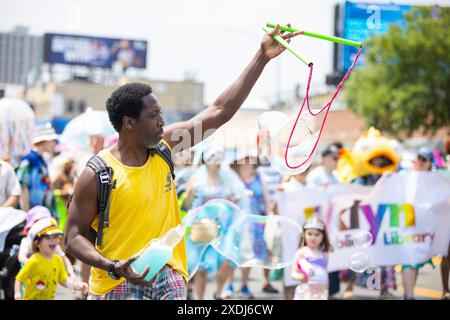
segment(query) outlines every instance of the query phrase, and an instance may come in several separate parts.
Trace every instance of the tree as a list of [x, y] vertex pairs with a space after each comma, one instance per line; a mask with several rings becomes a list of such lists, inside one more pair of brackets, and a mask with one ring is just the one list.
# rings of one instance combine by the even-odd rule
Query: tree
[[437, 129], [450, 126], [450, 38], [448, 32], [450, 28], [450, 7], [435, 8], [429, 7], [420, 7], [405, 16], [408, 28], [404, 29], [397, 26], [391, 26], [386, 34], [369, 39], [366, 46], [365, 65], [354, 71], [345, 89], [345, 97], [350, 108], [365, 118], [368, 126], [372, 125], [382, 130], [395, 135], [410, 134], [417, 129], [421, 129], [426, 133], [434, 133]]

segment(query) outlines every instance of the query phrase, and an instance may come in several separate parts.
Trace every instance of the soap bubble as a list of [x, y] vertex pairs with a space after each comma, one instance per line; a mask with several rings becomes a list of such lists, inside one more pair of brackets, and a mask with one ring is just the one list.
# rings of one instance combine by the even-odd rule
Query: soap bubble
[[220, 233], [227, 233], [229, 227], [233, 220], [237, 220], [239, 216], [246, 214], [231, 202], [223, 199], [215, 199], [209, 201], [203, 205], [189, 212], [183, 219], [183, 223], [187, 228], [187, 236], [190, 241], [196, 244], [207, 244], [209, 243], [219, 236]]
[[349, 257], [349, 266], [352, 271], [360, 273], [364, 272], [369, 266], [369, 259], [368, 255], [362, 252], [356, 252]]
[[368, 247], [371, 245], [373, 238], [370, 232], [366, 231], [360, 231], [362, 232], [358, 232], [353, 238], [353, 243], [355, 247], [359, 249], [363, 249]]
[[274, 242], [278, 240], [273, 238], [273, 228], [282, 228], [283, 232], [300, 234], [301, 228], [296, 222], [288, 218], [276, 215], [265, 216], [246, 214], [239, 217], [239, 219], [234, 221], [227, 233], [223, 233], [216, 239], [211, 244], [219, 253], [231, 260], [237, 265], [241, 267], [256, 267], [268, 269], [275, 269], [284, 268], [292, 263], [292, 259], [283, 259], [281, 255], [275, 254], [278, 250], [274, 250]]
[[230, 260], [239, 267], [256, 267], [270, 269], [282, 268], [292, 263], [291, 259], [282, 259], [281, 250], [276, 248], [281, 246], [281, 238], [274, 239], [275, 229], [283, 227], [283, 232], [292, 232], [300, 235], [301, 226], [293, 220], [283, 216], [275, 215], [267, 216], [247, 214], [234, 204], [226, 200], [220, 199], [215, 199], [209, 201], [202, 206], [192, 211], [186, 215], [183, 224], [187, 227], [186, 240], [188, 255], [188, 266], [190, 275], [200, 266], [210, 271], [216, 270], [219, 266], [213, 256], [212, 249], [225, 258]]
[[[283, 174], [290, 175], [295, 175], [304, 172], [311, 164], [314, 159], [316, 150], [312, 151], [318, 138], [319, 132], [313, 132], [312, 127], [311, 120], [304, 116], [299, 118], [291, 140], [289, 146], [287, 159], [289, 166], [287, 166], [285, 159], [285, 155], [290, 135], [295, 123], [296, 118], [290, 118], [283, 113], [278, 111], [270, 111], [262, 114], [259, 118], [258, 124], [259, 132], [260, 151], [277, 171]], [[298, 168], [289, 168], [298, 166]]]
[[190, 211], [183, 219], [183, 224], [186, 228], [185, 240], [186, 244], [189, 276], [191, 277], [195, 274], [197, 270], [202, 269], [212, 272], [216, 271], [220, 267], [221, 259], [221, 255], [211, 246], [211, 242], [215, 239], [222, 233], [226, 234], [232, 220], [237, 218], [237, 216], [244, 214], [241, 210], [232, 203], [226, 200], [217, 199], [209, 201], [203, 205]]

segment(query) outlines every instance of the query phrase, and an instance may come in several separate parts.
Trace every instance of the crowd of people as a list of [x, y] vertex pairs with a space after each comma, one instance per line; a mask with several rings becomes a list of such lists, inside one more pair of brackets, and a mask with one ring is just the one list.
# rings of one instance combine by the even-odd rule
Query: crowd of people
[[[80, 291], [75, 295], [79, 299], [86, 298], [91, 267], [68, 254], [62, 238], [67, 219], [67, 203], [79, 174], [78, 159], [66, 152], [54, 152], [58, 137], [52, 128], [47, 127], [37, 132], [34, 138], [32, 150], [23, 156], [17, 168], [13, 168], [7, 161], [0, 161], [0, 206], [19, 208], [27, 213], [26, 221], [21, 225], [23, 237], [13, 257], [21, 267], [12, 270], [15, 281], [13, 290], [15, 299], [54, 299], [56, 283]], [[225, 161], [225, 150], [218, 147], [209, 147], [201, 154], [201, 163], [194, 164], [194, 153], [189, 151], [175, 155], [175, 183], [181, 215], [201, 206], [211, 199], [226, 199], [236, 204], [245, 212], [260, 215], [277, 215], [277, 195], [281, 192], [299, 190], [306, 188], [325, 188], [332, 184], [341, 183], [336, 170], [344, 149], [342, 143], [332, 143], [321, 152], [321, 161], [299, 174], [291, 176], [283, 176], [255, 151], [235, 158], [231, 161]], [[352, 298], [354, 285], [363, 284], [366, 274], [346, 270], [326, 273], [327, 253], [331, 247], [327, 237], [325, 224], [321, 220], [304, 223], [304, 236], [292, 264], [292, 278], [308, 284], [294, 287], [283, 286], [285, 299], [305, 299], [338, 298], [341, 283], [347, 283], [342, 298]], [[231, 299], [236, 298], [253, 299], [255, 295], [248, 286], [251, 268], [239, 268], [220, 254], [211, 245], [204, 253], [186, 236], [188, 272], [195, 274], [188, 284], [188, 299]], [[417, 153], [408, 170], [429, 171], [450, 170], [449, 150], [445, 151], [446, 157], [439, 168], [432, 150], [421, 148]], [[431, 259], [420, 264], [402, 266], [401, 273], [405, 299], [413, 299], [415, 285], [420, 269], [428, 264], [434, 265]], [[395, 268], [382, 266], [380, 298], [385, 299], [394, 298], [390, 290], [396, 289]], [[271, 282], [281, 278], [268, 269], [262, 269], [263, 281], [260, 291], [270, 294], [280, 293]], [[388, 175], [393, 173], [389, 170], [381, 174], [371, 174], [354, 178], [351, 183], [366, 185], [374, 185], [382, 175]], [[442, 275], [443, 297], [448, 299], [448, 259], [444, 256], [441, 263]], [[91, 154], [96, 154], [105, 147], [108, 140], [98, 137], [91, 137]], [[213, 297], [204, 296], [208, 283], [208, 275], [216, 277]], [[45, 275], [38, 290], [29, 284], [36, 279], [36, 274]], [[240, 273], [239, 290], [235, 290], [234, 276], [238, 268]], [[372, 161], [377, 165], [390, 162], [382, 158]], [[199, 254], [202, 254], [200, 263], [195, 263]], [[264, 248], [260, 255], [267, 254], [268, 249]], [[450, 146], [448, 139], [445, 146], [447, 150]]]
[[[19, 165], [15, 169], [10, 163], [4, 160], [0, 160], [0, 208], [17, 208], [27, 213], [25, 221], [2, 234], [3, 240], [5, 244], [1, 259], [4, 276], [1, 283], [5, 298], [28, 299], [53, 299], [57, 283], [80, 291], [76, 297], [86, 296], [90, 268], [84, 264], [77, 265], [80, 274], [75, 273], [76, 259], [67, 254], [62, 237], [65, 228], [67, 217], [67, 205], [79, 172], [78, 164], [87, 159], [79, 159], [73, 152], [57, 152], [58, 136], [53, 128], [48, 124], [37, 129], [32, 141], [32, 149], [20, 158]], [[99, 135], [90, 137], [92, 155], [105, 147], [104, 143], [105, 139]], [[39, 277], [40, 286], [34, 288], [35, 281]], [[15, 276], [17, 280], [13, 287]], [[82, 281], [77, 280], [80, 275]], [[57, 272], [53, 272], [54, 267]]]
[[[1, 285], [6, 299], [55, 299], [57, 283], [75, 291], [78, 299], [103, 300], [128, 299], [228, 299], [240, 296], [249, 300], [258, 294], [249, 289], [250, 269], [237, 266], [210, 246], [200, 253], [194, 239], [188, 235], [174, 250], [171, 260], [149, 281], [145, 280], [149, 269], [138, 275], [131, 266], [141, 249], [147, 244], [182, 223], [182, 216], [212, 199], [225, 199], [236, 204], [245, 212], [258, 215], [280, 215], [277, 200], [280, 193], [309, 187], [322, 188], [341, 182], [374, 185], [381, 176], [390, 174], [399, 167], [396, 159], [379, 155], [370, 160], [369, 170], [363, 171], [345, 167], [345, 158], [353, 163], [367, 153], [367, 146], [360, 146], [360, 155], [356, 152], [358, 141], [350, 154], [341, 143], [333, 143], [322, 151], [320, 163], [301, 173], [290, 177], [283, 176], [258, 152], [234, 158], [232, 163], [223, 163], [225, 151], [217, 146], [211, 146], [202, 152], [202, 164], [194, 164], [189, 149], [203, 141], [207, 132], [218, 129], [236, 114], [268, 62], [282, 53], [285, 49], [272, 39], [277, 34], [288, 42], [302, 32], [281, 33], [278, 25], [273, 31], [266, 33], [255, 55], [238, 79], [217, 98], [214, 103], [190, 120], [165, 126], [161, 113], [162, 109], [150, 86], [139, 83], [125, 84], [116, 89], [105, 103], [110, 121], [119, 136], [114, 141], [100, 136], [90, 136], [91, 149], [88, 157], [69, 153], [57, 148], [58, 135], [48, 126], [36, 131], [31, 150], [22, 156], [16, 169], [5, 161], [0, 161], [0, 207], [17, 208], [27, 213], [25, 221], [0, 235], [4, 249], [1, 256]], [[292, 256], [292, 278], [300, 280], [298, 287], [283, 286], [285, 299], [326, 299], [338, 296], [340, 282], [347, 282], [346, 297], [351, 296], [352, 288], [363, 275], [348, 271], [327, 273], [327, 263], [330, 246], [325, 223], [315, 218], [305, 222], [297, 253]], [[434, 171], [437, 165], [449, 171], [450, 141], [445, 142], [445, 160], [438, 163], [434, 152], [425, 149], [418, 152], [414, 162], [414, 170]], [[420, 269], [428, 260], [418, 265], [404, 265], [402, 273], [406, 299], [414, 298], [414, 287]], [[280, 279], [280, 270], [271, 271], [263, 269], [261, 290], [268, 294], [279, 294], [273, 282]], [[385, 266], [382, 272], [381, 297], [388, 298], [390, 288], [395, 288], [394, 269]], [[188, 147], [181, 153], [186, 161], [174, 161], [172, 151], [181, 142], [178, 132], [187, 133]], [[448, 277], [449, 265], [448, 255], [441, 260], [443, 297], [449, 299]], [[261, 259], [279, 249], [279, 245], [266, 244], [258, 247], [257, 258]], [[216, 279], [213, 297], [205, 295], [209, 274]], [[264, 230], [255, 228], [254, 235], [257, 243], [264, 243]], [[234, 278], [237, 272], [241, 273], [239, 291], [234, 289]], [[344, 170], [338, 170], [342, 160]], [[199, 127], [202, 134], [196, 135]], [[191, 263], [200, 259], [198, 264]]]
[[[277, 196], [280, 192], [302, 190], [309, 188], [325, 188], [332, 184], [342, 183], [337, 172], [338, 163], [345, 149], [341, 143], [337, 142], [328, 145], [321, 153], [321, 161], [299, 174], [291, 176], [283, 176], [255, 151], [253, 154], [237, 157], [232, 161], [225, 161], [224, 150], [216, 147], [207, 148], [200, 164], [193, 164], [193, 155], [183, 155], [176, 170], [176, 184], [182, 212], [186, 213], [211, 199], [218, 198], [226, 199], [235, 203], [244, 211], [252, 214], [263, 215], [277, 214]], [[208, 265], [203, 262], [199, 265], [191, 265], [189, 271], [199, 267], [192, 283], [190, 294], [200, 299], [204, 299], [207, 272], [216, 272], [217, 281], [214, 298], [233, 298], [240, 297], [252, 299], [255, 295], [249, 289], [247, 283], [249, 278], [250, 268], [240, 268], [242, 272], [240, 290], [235, 291], [233, 284], [233, 262], [228, 262], [211, 247], [207, 249], [215, 254], [215, 266]], [[308, 260], [320, 259], [319, 271], [326, 270], [326, 253], [331, 249], [326, 234], [326, 226], [321, 220], [315, 223], [305, 223], [304, 230], [305, 237], [293, 262], [292, 278], [307, 282], [308, 276], [298, 262], [300, 256]], [[341, 298], [348, 299], [353, 297], [353, 286], [360, 284], [365, 286], [368, 274], [349, 270], [329, 272], [328, 277], [319, 278], [327, 285], [326, 294], [313, 293], [313, 297]], [[410, 163], [404, 162], [398, 165], [396, 170], [402, 173], [411, 170], [428, 172], [442, 170], [443, 172], [450, 169], [449, 155], [446, 161], [435, 161], [435, 151], [422, 146], [415, 154]], [[430, 259], [419, 264], [401, 266], [401, 275], [405, 299], [414, 299], [414, 289], [420, 269], [429, 264], [435, 267]], [[381, 267], [381, 278], [380, 299], [392, 299], [396, 297], [391, 291], [397, 289], [395, 267]], [[350, 183], [369, 186], [374, 185], [384, 175], [390, 175], [395, 172], [389, 168], [381, 173], [371, 173], [354, 178]], [[444, 256], [441, 263], [442, 275], [443, 298], [448, 299], [448, 259]], [[284, 298], [291, 299], [308, 296], [304, 288], [284, 286]], [[264, 281], [261, 290], [266, 293], [279, 293], [271, 284], [269, 269], [263, 269]], [[371, 161], [380, 168], [385, 164], [391, 164], [391, 160], [379, 155]], [[308, 229], [314, 229], [321, 232], [314, 234], [315, 239], [310, 242]], [[188, 246], [188, 253], [197, 254], [195, 245]], [[315, 276], [310, 280], [317, 285], [318, 271]], [[338, 295], [341, 288], [341, 283], [346, 285], [341, 296]], [[315, 249], [323, 247], [326, 249], [311, 252], [311, 248]], [[450, 148], [450, 140], [446, 139], [446, 148]], [[310, 226], [317, 225], [316, 229]], [[443, 151], [448, 154], [450, 150]], [[232, 164], [222, 165], [227, 162]]]

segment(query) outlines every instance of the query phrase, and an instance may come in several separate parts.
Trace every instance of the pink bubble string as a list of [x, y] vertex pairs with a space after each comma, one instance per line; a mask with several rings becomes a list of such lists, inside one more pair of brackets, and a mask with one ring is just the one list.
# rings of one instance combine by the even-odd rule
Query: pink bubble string
[[[358, 59], [362, 51], [362, 47], [360, 47], [357, 54], [353, 60], [352, 64], [339, 84], [336, 89], [334, 93], [328, 103], [321, 109], [316, 113], [311, 110], [309, 100], [309, 94], [310, 86], [312, 78], [313, 70], [313, 63], [310, 63], [309, 66], [310, 70], [306, 89], [306, 93], [294, 124], [289, 137], [284, 157], [286, 166], [291, 169], [298, 169], [303, 165], [310, 159], [314, 152], [320, 139], [329, 111], [335, 98], [336, 98], [343, 85], [348, 78]], [[306, 104], [309, 114], [315, 117], [325, 111], [325, 115], [321, 125], [319, 134], [315, 142], [314, 146], [309, 155], [308, 158], [298, 165], [293, 166], [288, 163], [288, 156], [289, 146], [296, 127], [305, 105]]]

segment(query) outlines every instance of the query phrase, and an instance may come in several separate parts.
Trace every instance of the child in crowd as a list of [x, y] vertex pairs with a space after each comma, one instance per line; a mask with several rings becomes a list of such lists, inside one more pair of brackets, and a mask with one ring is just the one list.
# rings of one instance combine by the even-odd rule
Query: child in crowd
[[[32, 242], [31, 237], [34, 237], [35, 235], [29, 233], [30, 229], [35, 223], [41, 219], [46, 218], [51, 218], [51, 214], [49, 210], [45, 207], [41, 206], [36, 206], [28, 211], [26, 219], [26, 224], [24, 228], [24, 233], [27, 237], [22, 238], [20, 245], [18, 257], [19, 263], [23, 265], [26, 263], [33, 253], [32, 246]], [[55, 249], [55, 253], [63, 258], [64, 264], [70, 279], [71, 278], [75, 278], [75, 272], [71, 263], [65, 254], [62, 248], [61, 249], [61, 242]]]
[[327, 269], [328, 253], [331, 249], [325, 225], [320, 219], [313, 217], [304, 223], [302, 237], [300, 243], [300, 247], [294, 257], [291, 277], [302, 282], [296, 287], [294, 300], [326, 300], [328, 297], [328, 274]]
[[[67, 272], [62, 258], [54, 253], [62, 233], [57, 227], [55, 220], [51, 218], [42, 218], [31, 227], [29, 233], [33, 248], [33, 254], [25, 264], [16, 277], [15, 288], [15, 299], [18, 300], [22, 299], [27, 300], [54, 300], [56, 289], [58, 283], [67, 288], [87, 292], [88, 286], [85, 282], [76, 282], [68, 278]], [[23, 283], [26, 287], [22, 296], [21, 287]]]

